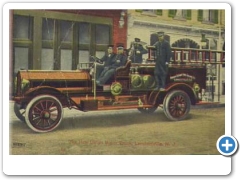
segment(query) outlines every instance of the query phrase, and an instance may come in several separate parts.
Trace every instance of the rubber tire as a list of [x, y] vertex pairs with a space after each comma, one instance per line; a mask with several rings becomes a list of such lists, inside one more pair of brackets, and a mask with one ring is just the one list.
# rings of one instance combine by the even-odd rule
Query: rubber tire
[[[25, 108], [21, 108], [20, 109], [21, 105], [15, 102], [14, 103], [14, 112], [17, 117], [20, 121], [25, 122], [25, 115], [24, 115], [26, 111]], [[24, 109], [24, 113], [21, 113], [20, 110], [21, 110]]]
[[[56, 97], [48, 95], [41, 95], [32, 99], [27, 106], [26, 110], [25, 117], [26, 122], [30, 129], [31, 129], [36, 132], [43, 133], [52, 131], [58, 127], [62, 120], [63, 114], [63, 110], [62, 105], [58, 99]], [[40, 129], [33, 126], [31, 122], [32, 120], [29, 115], [30, 115], [30, 112], [31, 108], [39, 102], [46, 100], [51, 100], [55, 102], [58, 107], [59, 113], [58, 113], [60, 116], [57, 123], [52, 127], [47, 129]]]
[[[168, 119], [173, 121], [177, 121], [184, 120], [187, 116], [190, 110], [191, 102], [189, 97], [188, 94], [181, 90], [174, 90], [170, 92], [165, 96], [163, 104], [163, 110]], [[173, 98], [176, 98], [178, 96], [182, 100], [185, 105], [183, 106], [185, 106], [183, 112], [182, 110], [176, 111], [178, 112], [182, 112], [184, 113], [179, 116], [174, 116], [171, 112], [169, 107], [170, 105], [174, 100]], [[173, 105], [172, 107], [174, 108]]]

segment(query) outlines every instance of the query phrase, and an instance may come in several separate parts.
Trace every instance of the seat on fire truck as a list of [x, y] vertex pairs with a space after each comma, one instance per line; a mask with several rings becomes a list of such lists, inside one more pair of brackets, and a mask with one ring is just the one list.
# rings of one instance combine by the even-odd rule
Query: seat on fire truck
[[125, 65], [125, 66], [118, 67], [116, 70], [114, 77], [115, 81], [119, 80], [120, 79], [124, 79], [129, 78], [130, 69], [131, 65], [131, 60], [127, 60], [126, 64]]

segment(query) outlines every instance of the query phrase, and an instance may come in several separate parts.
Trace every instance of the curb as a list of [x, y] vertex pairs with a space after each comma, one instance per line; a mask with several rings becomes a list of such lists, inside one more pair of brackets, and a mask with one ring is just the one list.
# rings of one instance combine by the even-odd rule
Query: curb
[[211, 104], [205, 104], [193, 105], [192, 104], [191, 109], [201, 109], [212, 108], [216, 108], [225, 107], [225, 103], [215, 103]]

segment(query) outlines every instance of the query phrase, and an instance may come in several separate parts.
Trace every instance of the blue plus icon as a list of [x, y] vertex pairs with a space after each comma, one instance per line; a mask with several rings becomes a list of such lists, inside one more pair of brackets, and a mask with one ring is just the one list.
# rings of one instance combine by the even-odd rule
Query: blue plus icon
[[218, 140], [216, 144], [218, 150], [221, 154], [225, 156], [229, 156], [235, 153], [238, 147], [238, 143], [236, 139], [232, 136], [228, 136], [225, 135], [221, 136]]

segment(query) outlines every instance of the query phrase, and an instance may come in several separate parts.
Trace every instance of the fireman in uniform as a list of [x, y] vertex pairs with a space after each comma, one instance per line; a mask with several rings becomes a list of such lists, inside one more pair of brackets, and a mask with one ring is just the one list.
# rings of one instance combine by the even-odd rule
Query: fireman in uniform
[[111, 65], [111, 64], [113, 60], [116, 55], [113, 51], [114, 45], [108, 45], [108, 51], [107, 49], [108, 53], [104, 55], [101, 59], [101, 60], [104, 64], [104, 67], [106, 67], [110, 65]]
[[97, 69], [96, 79], [101, 75], [99, 74], [104, 73], [105, 70], [106, 72], [111, 65], [114, 60], [114, 59], [116, 55], [113, 51], [114, 45], [108, 45], [107, 53], [100, 59], [99, 60], [102, 65], [103, 62], [103, 66], [99, 66]]
[[156, 60], [154, 72], [155, 79], [156, 83], [156, 87], [155, 90], [157, 90], [164, 91], [165, 89], [166, 78], [168, 70], [168, 66], [171, 56], [171, 51], [170, 44], [165, 40], [164, 39], [164, 32], [159, 32], [157, 33], [158, 37], [158, 41], [153, 45], [156, 49]]
[[[91, 56], [91, 59], [99, 63], [100, 64], [104, 64], [100, 66], [98, 65], [96, 65], [96, 80], [104, 70], [111, 65], [112, 62], [116, 55], [117, 54], [113, 52], [113, 49], [114, 45], [110, 45], [112, 44], [108, 45], [108, 47], [107, 51], [104, 56], [100, 59], [94, 56]], [[94, 72], [93, 70], [92, 74]]]
[[130, 57], [130, 59], [132, 62], [133, 63], [142, 63], [143, 59], [142, 56], [143, 54], [147, 54], [149, 52], [142, 46], [141, 41], [139, 38], [135, 38], [135, 41], [131, 43], [131, 45], [129, 49], [127, 50], [131, 53], [129, 53]]
[[123, 66], [126, 64], [127, 60], [127, 56], [123, 53], [124, 51], [123, 45], [121, 44], [120, 43], [117, 47], [117, 54], [112, 61], [111, 61], [109, 66], [104, 67], [104, 68], [99, 77], [97, 78], [96, 83], [97, 85], [102, 86], [113, 76], [115, 72], [118, 67]]

